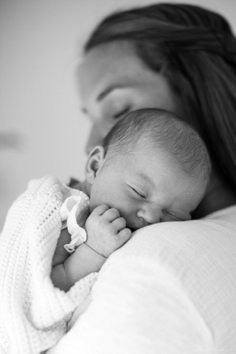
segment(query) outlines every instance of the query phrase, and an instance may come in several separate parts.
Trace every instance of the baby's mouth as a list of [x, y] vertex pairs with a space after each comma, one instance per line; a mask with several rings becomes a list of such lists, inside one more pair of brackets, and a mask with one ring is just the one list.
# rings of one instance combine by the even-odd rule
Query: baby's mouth
[[151, 225], [151, 224], [146, 221], [145, 220], [140, 218], [141, 219], [136, 220], [138, 221], [134, 223], [127, 223], [127, 227], [130, 228], [131, 231], [133, 232], [141, 228]]

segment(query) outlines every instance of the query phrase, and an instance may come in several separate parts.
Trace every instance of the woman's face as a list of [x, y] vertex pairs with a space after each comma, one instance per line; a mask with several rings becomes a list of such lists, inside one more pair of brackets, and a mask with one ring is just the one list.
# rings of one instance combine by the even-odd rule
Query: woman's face
[[86, 148], [88, 153], [92, 147], [102, 142], [101, 141], [116, 122], [129, 111], [144, 108], [157, 108], [169, 110], [177, 113], [174, 95], [172, 93], [167, 81], [163, 75], [155, 72], [146, 67], [144, 63], [138, 57], [132, 45], [123, 41], [104, 44], [94, 48], [87, 53], [79, 67], [78, 74], [79, 89], [81, 98], [82, 107], [82, 111], [90, 118], [92, 125]]

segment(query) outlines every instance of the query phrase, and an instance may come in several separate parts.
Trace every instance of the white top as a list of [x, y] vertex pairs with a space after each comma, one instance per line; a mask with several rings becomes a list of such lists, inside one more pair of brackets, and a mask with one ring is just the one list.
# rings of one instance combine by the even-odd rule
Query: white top
[[122, 248], [113, 254], [104, 265], [93, 288], [88, 306], [81, 315], [79, 309], [75, 312], [72, 324], [72, 328], [49, 353], [54, 354], [71, 353], [91, 354], [236, 354], [236, 205], [214, 213], [201, 220], [195, 221], [162, 223], [146, 227], [137, 231], [132, 239]]

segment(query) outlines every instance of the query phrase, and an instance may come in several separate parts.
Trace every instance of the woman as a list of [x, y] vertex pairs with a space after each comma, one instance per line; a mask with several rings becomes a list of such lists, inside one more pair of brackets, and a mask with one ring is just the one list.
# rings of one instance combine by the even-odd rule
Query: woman
[[236, 40], [227, 22], [222, 16], [196, 6], [177, 4], [158, 4], [113, 14], [105, 19], [95, 30], [86, 44], [84, 59], [78, 71], [83, 110], [92, 119], [92, 128], [87, 147], [88, 151], [103, 138], [113, 125], [128, 111], [140, 108], [155, 107], [173, 111], [190, 124], [200, 133], [207, 145], [212, 160], [213, 170], [210, 184], [205, 198], [193, 216], [195, 220], [183, 223], [167, 223], [150, 226], [137, 232], [130, 242], [111, 257], [102, 270], [92, 293], [92, 302], [83, 316], [77, 320], [71, 330], [58, 345], [52, 353], [73, 352], [88, 353], [166, 353], [215, 353], [232, 354], [236, 352], [236, 341], [234, 331], [236, 324], [236, 117]]

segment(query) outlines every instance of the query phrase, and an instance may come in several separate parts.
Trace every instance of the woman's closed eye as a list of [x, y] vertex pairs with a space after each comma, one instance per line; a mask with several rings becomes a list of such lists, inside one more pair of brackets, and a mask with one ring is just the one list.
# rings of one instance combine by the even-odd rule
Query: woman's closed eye
[[113, 113], [113, 118], [117, 119], [120, 118], [130, 111], [130, 107], [128, 106], [114, 114]]

